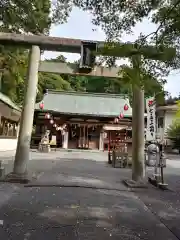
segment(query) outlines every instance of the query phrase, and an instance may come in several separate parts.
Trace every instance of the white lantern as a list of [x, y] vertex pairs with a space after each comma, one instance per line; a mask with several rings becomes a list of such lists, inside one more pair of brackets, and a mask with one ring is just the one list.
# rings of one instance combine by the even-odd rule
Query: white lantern
[[119, 119], [117, 118], [115, 118], [114, 121], [114, 123], [118, 123]]
[[50, 119], [50, 114], [48, 113], [46, 113], [45, 116], [46, 119]]

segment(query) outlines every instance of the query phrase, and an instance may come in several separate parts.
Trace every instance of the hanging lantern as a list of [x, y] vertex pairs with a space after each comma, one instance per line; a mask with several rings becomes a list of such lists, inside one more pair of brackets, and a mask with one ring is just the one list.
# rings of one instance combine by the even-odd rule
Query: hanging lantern
[[56, 128], [57, 126], [57, 124], [55, 124], [52, 126]]
[[117, 118], [115, 118], [114, 121], [114, 123], [118, 123], [119, 119]]
[[151, 106], [153, 105], [153, 100], [149, 100], [148, 105]]
[[50, 119], [50, 114], [48, 113], [46, 113], [45, 116], [46, 119]]
[[50, 123], [53, 124], [54, 122], [53, 118], [52, 120], [51, 118]]
[[127, 111], [129, 107], [128, 106], [126, 103], [124, 106], [124, 110]]
[[63, 124], [62, 128], [64, 129], [68, 126], [66, 124]]
[[43, 102], [39, 104], [39, 108], [42, 109], [44, 109], [44, 103]]
[[119, 117], [121, 120], [124, 116], [123, 113], [120, 113]]

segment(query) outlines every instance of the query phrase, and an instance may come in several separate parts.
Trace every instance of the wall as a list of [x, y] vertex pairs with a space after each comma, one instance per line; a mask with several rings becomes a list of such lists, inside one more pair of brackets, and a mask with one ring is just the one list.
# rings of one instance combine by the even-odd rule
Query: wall
[[[17, 122], [19, 122], [20, 116], [20, 112], [14, 109], [13, 109], [1, 101], [0, 102], [0, 124], [1, 122], [1, 116], [2, 116], [10, 120]], [[0, 135], [0, 152], [7, 151], [15, 151], [17, 146], [17, 137], [6, 136]], [[17, 136], [19, 131], [17, 128]]]
[[167, 111], [165, 112], [164, 125], [164, 132], [166, 135], [166, 132], [169, 127], [173, 122], [174, 119], [175, 121], [175, 114], [177, 113], [173, 112]]
[[167, 130], [169, 127], [173, 122], [174, 121], [176, 112], [174, 111], [169, 111], [171, 110], [167, 111], [167, 110], [163, 112], [159, 112], [158, 116], [161, 117], [163, 116], [164, 118], [164, 124], [163, 128], [158, 128], [158, 124], [157, 127], [157, 135], [158, 139], [163, 139], [163, 135], [164, 135], [164, 139], [166, 144], [169, 145], [171, 144], [171, 142], [168, 138], [167, 140]]
[[2, 102], [0, 100], [0, 115], [8, 119], [11, 119], [13, 121], [18, 122], [20, 118], [20, 112], [18, 112], [18, 111], [11, 108]]
[[13, 138], [5, 138], [7, 139], [3, 138], [0, 138], [0, 152], [3, 151], [7, 151], [16, 150], [17, 142], [17, 138], [11, 139]]

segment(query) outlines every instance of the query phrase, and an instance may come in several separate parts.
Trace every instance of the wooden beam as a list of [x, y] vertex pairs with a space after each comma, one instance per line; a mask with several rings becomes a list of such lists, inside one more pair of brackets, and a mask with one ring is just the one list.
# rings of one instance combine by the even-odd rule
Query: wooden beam
[[119, 74], [120, 68], [112, 67], [113, 68], [101, 67], [96, 66], [92, 71], [92, 72], [86, 74], [84, 73], [79, 73], [78, 70], [78, 66], [75, 64], [60, 63], [54, 62], [45, 61], [41, 61], [39, 68], [39, 72], [57, 73], [60, 74], [78, 75], [89, 76], [97, 76], [102, 77], [115, 78], [120, 77]]
[[136, 46], [138, 45], [133, 43], [127, 42], [129, 43], [116, 42], [108, 43], [100, 41], [85, 40], [79, 39], [63, 38], [57, 37], [53, 37], [41, 35], [30, 35], [10, 33], [6, 33], [0, 32], [0, 44], [5, 45], [15, 46], [15, 45], [19, 46], [20, 45], [29, 48], [33, 45], [37, 45], [43, 50], [64, 52], [77, 53], [81, 53], [81, 47], [83, 42], [93, 42], [97, 44], [97, 49], [95, 53], [97, 55], [111, 56], [122, 57], [130, 57], [135, 54], [142, 55], [146, 58], [157, 60], [166, 61], [175, 57], [176, 51], [174, 48], [165, 48], [159, 49], [155, 46], [150, 45], [146, 46]]
[[53, 37], [41, 35], [29, 35], [10, 33], [6, 33], [0, 32], [0, 44], [7, 45], [20, 45], [29, 48], [33, 45], [39, 45], [42, 50], [57, 51], [61, 52], [80, 53], [81, 51], [81, 44], [83, 40], [77, 39], [63, 38], [57, 37]]

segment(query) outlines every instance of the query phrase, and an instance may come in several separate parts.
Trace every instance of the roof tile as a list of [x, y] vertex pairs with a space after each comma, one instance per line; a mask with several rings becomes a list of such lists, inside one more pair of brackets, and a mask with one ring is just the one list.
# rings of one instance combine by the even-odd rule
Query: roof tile
[[[122, 95], [108, 94], [101, 94], [73, 92], [63, 92], [59, 91], [55, 92], [50, 92], [46, 95], [45, 95], [43, 100], [44, 102], [44, 110], [47, 111], [53, 111], [68, 114], [87, 115], [96, 116], [113, 117], [118, 116], [121, 112], [123, 113], [125, 117], [131, 117], [132, 115], [132, 109], [130, 106], [128, 98], [126, 98]], [[127, 111], [124, 111], [124, 104], [128, 104], [129, 108]], [[35, 107], [36, 110], [40, 109], [39, 106], [39, 102]]]

